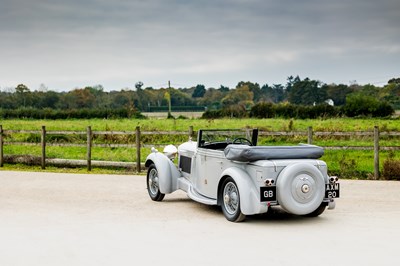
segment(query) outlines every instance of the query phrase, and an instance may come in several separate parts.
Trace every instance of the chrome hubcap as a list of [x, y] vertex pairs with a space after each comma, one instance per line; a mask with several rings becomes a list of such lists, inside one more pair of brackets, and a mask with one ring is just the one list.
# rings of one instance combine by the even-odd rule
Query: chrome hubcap
[[159, 189], [159, 182], [158, 173], [156, 169], [152, 169], [149, 174], [148, 183], [149, 189], [151, 193], [151, 194], [156, 195], [158, 193]]
[[311, 190], [310, 189], [309, 185], [305, 184], [304, 184], [301, 189], [303, 193], [307, 193]]
[[228, 213], [232, 215], [236, 213], [239, 207], [239, 195], [238, 190], [236, 186], [233, 182], [228, 182], [224, 188], [223, 194], [224, 204], [225, 209]]

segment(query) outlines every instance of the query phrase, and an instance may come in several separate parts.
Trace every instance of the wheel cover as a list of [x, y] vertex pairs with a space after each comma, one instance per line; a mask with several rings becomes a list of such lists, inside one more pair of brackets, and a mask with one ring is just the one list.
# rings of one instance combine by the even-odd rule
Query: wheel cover
[[159, 191], [159, 184], [158, 171], [154, 168], [150, 170], [148, 180], [148, 184], [149, 190], [152, 195], [157, 195], [157, 194]]
[[320, 171], [313, 165], [306, 163], [299, 163], [288, 166], [284, 169], [279, 176], [277, 182], [277, 198], [280, 205], [285, 209], [291, 213], [299, 215], [304, 215], [312, 212], [319, 207], [323, 199], [325, 190], [324, 179]]
[[240, 203], [238, 189], [236, 185], [232, 182], [228, 182], [225, 186], [223, 192], [223, 201], [224, 207], [228, 214], [233, 215], [235, 215], [239, 209], [239, 201]]

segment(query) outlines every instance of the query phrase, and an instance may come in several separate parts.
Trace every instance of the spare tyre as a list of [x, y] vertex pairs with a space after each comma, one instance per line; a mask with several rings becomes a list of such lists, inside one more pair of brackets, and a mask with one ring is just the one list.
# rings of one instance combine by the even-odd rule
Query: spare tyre
[[291, 213], [298, 215], [305, 215], [313, 212], [321, 205], [325, 192], [325, 182], [322, 173], [312, 164], [302, 162], [304, 163], [297, 163], [291, 164], [284, 168], [278, 176], [276, 185], [277, 187], [277, 199], [282, 208]]

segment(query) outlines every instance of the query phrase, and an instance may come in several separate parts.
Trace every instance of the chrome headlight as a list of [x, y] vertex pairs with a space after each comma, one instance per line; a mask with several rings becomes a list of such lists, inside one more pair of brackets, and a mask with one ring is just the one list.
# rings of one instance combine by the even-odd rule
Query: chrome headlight
[[168, 145], [164, 148], [163, 152], [170, 160], [174, 160], [176, 156], [178, 150], [177, 149], [174, 145]]

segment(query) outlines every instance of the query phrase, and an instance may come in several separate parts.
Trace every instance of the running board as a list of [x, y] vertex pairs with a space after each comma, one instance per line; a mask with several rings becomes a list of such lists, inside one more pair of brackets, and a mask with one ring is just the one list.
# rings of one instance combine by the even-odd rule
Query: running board
[[178, 182], [179, 188], [187, 192], [188, 197], [195, 201], [205, 204], [210, 205], [217, 205], [217, 200], [215, 199], [209, 198], [202, 195], [195, 191], [193, 187], [190, 182], [186, 179], [182, 177], [180, 178], [178, 178]]

